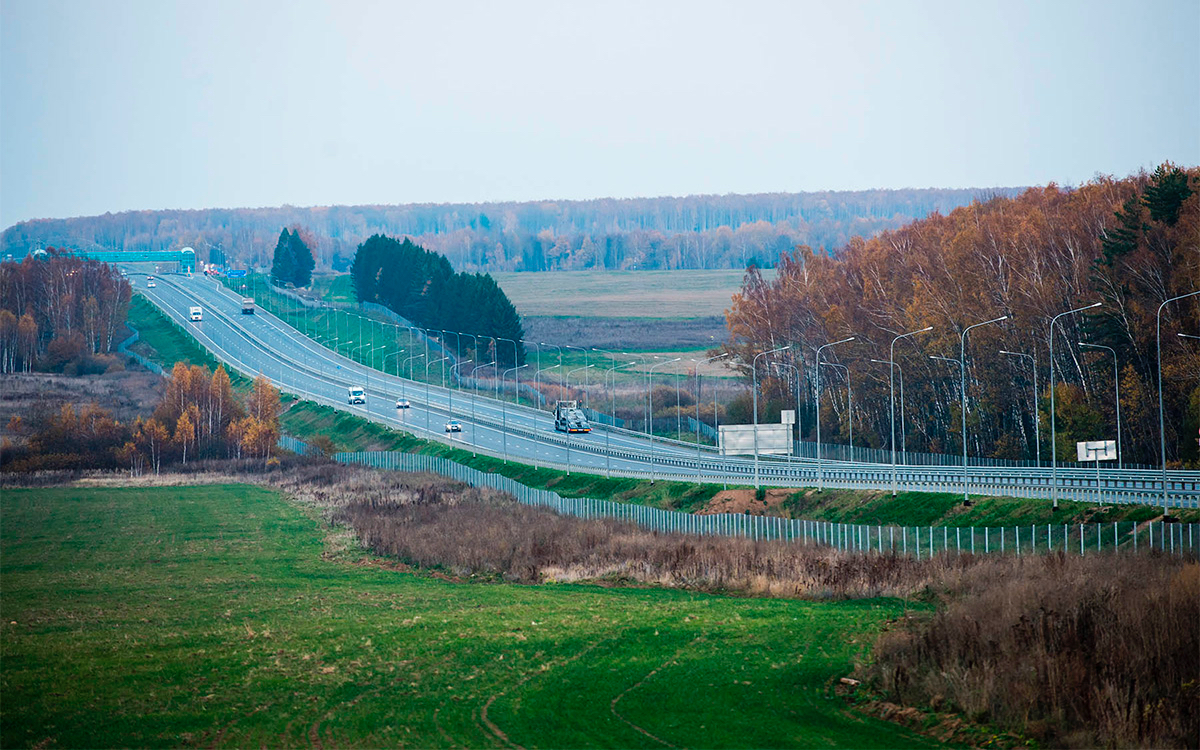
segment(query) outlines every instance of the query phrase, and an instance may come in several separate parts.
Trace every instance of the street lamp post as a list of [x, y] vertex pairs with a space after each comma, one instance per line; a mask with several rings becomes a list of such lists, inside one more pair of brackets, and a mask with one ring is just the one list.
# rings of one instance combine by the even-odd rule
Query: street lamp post
[[1040, 415], [1037, 404], [1037, 400], [1039, 393], [1037, 386], [1037, 362], [1035, 356], [1028, 354], [1003, 350], [998, 351], [1004, 355], [1021, 357], [1030, 359], [1032, 364], [1034, 397], [1033, 402], [1033, 411], [1035, 431], [1035, 446], [1037, 467], [1041, 468], [1040, 457]]
[[427, 359], [425, 370], [425, 392], [426, 428], [428, 433], [430, 430], [429, 415], [431, 410], [429, 373], [429, 368], [432, 364], [436, 364], [450, 358], [448, 357], [443, 357], [440, 359], [431, 361]]
[[638, 364], [637, 362], [629, 362], [621, 365], [617, 365], [615, 359], [615, 355], [613, 355], [613, 366], [608, 369], [606, 374], [606, 378], [609, 382], [610, 397], [611, 401], [610, 412], [611, 423], [605, 431], [606, 476], [611, 478], [611, 464], [610, 435], [615, 425], [615, 370]]
[[[564, 348], [578, 350], [583, 352], [585, 360], [585, 366], [589, 364], [588, 350], [581, 347], [566, 344]], [[583, 399], [585, 406], [589, 406], [587, 373], [585, 372], [583, 391], [584, 397]]]
[[1079, 346], [1089, 348], [1106, 350], [1112, 354], [1113, 358], [1114, 383], [1115, 393], [1115, 406], [1117, 441], [1117, 447], [1118, 469], [1123, 469], [1121, 434], [1119, 379], [1119, 370], [1116, 352], [1113, 348], [1103, 345], [1099, 345], [1083, 342], [1079, 342]]
[[[847, 379], [848, 403], [848, 407], [847, 411], [848, 417], [850, 456], [850, 460], [853, 460], [853, 425], [852, 390], [848, 366], [830, 362], [818, 362], [818, 365], [824, 365], [838, 369], [845, 370]], [[903, 398], [902, 400], [902, 413], [903, 411]], [[903, 388], [900, 392], [903, 393]]]
[[[416, 358], [422, 358], [426, 356], [424, 353], [415, 353], [409, 356], [406, 363], [409, 374], [408, 380], [412, 380], [413, 371], [412, 364]], [[405, 393], [405, 383], [402, 379], [401, 387], [402, 385], [401, 397], [404, 397]]]
[[1007, 320], [1009, 316], [1005, 315], [997, 318], [968, 326], [960, 333], [960, 370], [962, 405], [962, 433], [963, 455], [963, 473], [964, 505], [970, 505], [968, 490], [967, 475], [967, 448], [966, 415], [967, 406], [965, 386], [965, 342], [967, 334], [971, 329], [990, 324]]
[[397, 351], [385, 354], [382, 361], [382, 370], [386, 375], [386, 362], [389, 357], [396, 357], [396, 377], [400, 378], [399, 359], [400, 361], [399, 355], [403, 354], [406, 350], [404, 349], [398, 349]]
[[462, 365], [469, 364], [474, 361], [471, 359], [466, 359], [468, 360], [457, 361], [453, 363], [450, 369], [450, 378], [451, 386], [448, 390], [448, 419], [452, 420], [453, 418], [452, 404], [454, 376], [454, 370]]
[[1060, 317], [1101, 306], [1101, 301], [1092, 304], [1058, 314], [1052, 317], [1049, 334], [1049, 356], [1051, 409], [1052, 477], [1052, 499], [1054, 508], [1058, 508], [1057, 485], [1056, 438], [1056, 423], [1054, 377], [1054, 359], [1053, 355], [1054, 329], [1057, 321]]
[[824, 349], [832, 346], [855, 341], [856, 337], [852, 336], [836, 342], [831, 342], [816, 348], [816, 421], [817, 447], [818, 493], [823, 492], [823, 466], [821, 450], [820, 415], [820, 399], [821, 395], [820, 384], [820, 374], [821, 354]]
[[[595, 366], [589, 363], [583, 367], [573, 369], [568, 371], [566, 375], [566, 383], [568, 400], [570, 395], [570, 379], [572, 374], [576, 372], [585, 371]], [[568, 423], [568, 429], [566, 433], [566, 451], [567, 473], [570, 476], [570, 458], [571, 434]]]
[[[695, 436], [697, 448], [697, 474], [699, 477], [700, 471], [700, 467], [701, 455], [699, 433], [700, 419], [701, 384], [701, 374], [699, 369], [700, 365], [729, 356], [729, 351], [721, 354], [701, 360], [690, 359], [695, 365], [697, 387], [696, 400], [696, 419]], [[714, 399], [714, 420], [716, 419], [715, 401]], [[714, 388], [714, 398], [715, 400], [715, 386]]]
[[[475, 416], [475, 410], [476, 392], [472, 389], [471, 400], [471, 439], [473, 451], [473, 458], [476, 454], [477, 442], [476, 430], [477, 432], [477, 424]], [[474, 381], [476, 372], [480, 369], [491, 366], [496, 365], [496, 359], [490, 362], [473, 368], [471, 375], [472, 381]]]
[[[795, 387], [794, 391], [795, 403], [795, 410], [797, 422], [797, 436], [802, 438], [802, 431], [799, 424], [799, 418], [801, 407], [800, 401], [801, 375], [801, 370], [798, 366], [784, 362], [774, 362], [769, 363], [778, 370], [785, 370], [795, 374]], [[795, 449], [795, 443], [800, 442], [799, 440], [793, 441], [789, 432], [789, 447], [787, 460], [789, 465], [789, 471], [792, 460], [792, 456], [798, 452]], [[791, 388], [791, 379], [792, 375], [788, 375], [788, 387]]]
[[754, 458], [755, 480], [754, 484], [756, 491], [759, 486], [760, 480], [760, 473], [758, 443], [758, 411], [757, 404], [758, 398], [756, 361], [759, 357], [787, 350], [791, 348], [791, 344], [771, 350], [762, 352], [756, 355], [752, 360], [753, 395], [754, 439]]
[[889, 371], [890, 399], [891, 441], [892, 451], [892, 488], [893, 498], [897, 493], [896, 437], [895, 428], [895, 390], [893, 373], [895, 366], [895, 359], [894, 350], [895, 344], [899, 339], [930, 331], [934, 328], [929, 326], [922, 329], [901, 334], [893, 338], [890, 346]]
[[[959, 365], [960, 371], [964, 368], [961, 360], [956, 360], [949, 358], [931, 355], [929, 359], [944, 361]], [[964, 497], [966, 497], [967, 487], [967, 469], [966, 464], [964, 461], [963, 470], [963, 475]], [[965, 387], [965, 380], [960, 380], [960, 387]], [[965, 443], [965, 434], [962, 437]], [[964, 399], [964, 407], [965, 409], [965, 397]], [[964, 500], [964, 504], [966, 504], [967, 500]]]
[[1160, 451], [1162, 466], [1163, 507], [1164, 517], [1168, 515], [1168, 493], [1166, 469], [1165, 434], [1162, 381], [1161, 350], [1161, 313], [1164, 306], [1171, 302], [1199, 295], [1200, 291], [1196, 291], [1168, 299], [1160, 304], [1156, 313], [1156, 339], [1158, 374], [1158, 388], [1160, 435]]
[[[501, 401], [502, 413], [502, 431], [503, 451], [504, 463], [507, 464], [507, 433], [506, 410], [506, 402]], [[515, 378], [515, 373], [519, 370], [529, 365], [524, 364], [505, 370], [502, 374], [502, 380], [506, 377], [509, 372], [513, 372]]]
[[651, 483], [653, 484], [655, 480], [654, 446], [653, 423], [653, 400], [652, 380], [654, 368], [659, 366], [676, 362], [683, 358], [678, 357], [673, 359], [660, 362], [650, 365], [648, 372], [648, 381], [649, 385], [648, 394], [649, 404], [648, 427], [650, 446], [649, 456], [651, 467]]

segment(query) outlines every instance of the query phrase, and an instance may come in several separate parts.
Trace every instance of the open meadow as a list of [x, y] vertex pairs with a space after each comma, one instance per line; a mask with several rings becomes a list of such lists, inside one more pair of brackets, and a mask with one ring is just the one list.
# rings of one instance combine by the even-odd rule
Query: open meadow
[[730, 305], [730, 297], [739, 291], [744, 274], [739, 268], [713, 270], [633, 271], [561, 271], [530, 273], [494, 273], [493, 277], [523, 316], [639, 317], [643, 318], [676, 319], [721, 316]]
[[360, 552], [340, 533], [272, 491], [242, 484], [188, 487], [5, 489], [2, 505], [2, 664], [0, 731], [6, 747], [216, 746], [585, 747], [791, 747], [795, 746], [920, 747], [931, 742], [896, 726], [855, 713], [833, 694], [831, 684], [852, 671], [855, 658], [904, 607], [895, 599], [829, 603], [732, 598], [669, 590], [455, 582]]

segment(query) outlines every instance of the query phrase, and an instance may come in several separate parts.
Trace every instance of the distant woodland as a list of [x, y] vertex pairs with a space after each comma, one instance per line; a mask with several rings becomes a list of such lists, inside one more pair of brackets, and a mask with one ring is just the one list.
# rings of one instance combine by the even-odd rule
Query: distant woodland
[[[751, 269], [728, 317], [732, 349], [747, 363], [758, 352], [790, 345], [792, 349], [759, 361], [759, 381], [767, 380], [774, 413], [794, 402], [784, 378], [763, 362], [768, 359], [795, 364], [803, 374], [801, 427], [807, 440], [816, 433], [815, 347], [854, 335], [858, 340], [826, 349], [821, 361], [848, 364], [853, 388], [854, 443], [879, 447], [889, 445], [889, 367], [869, 360], [888, 360], [894, 336], [932, 326], [933, 330], [897, 341], [894, 353], [905, 382], [905, 418], [909, 451], [961, 452], [960, 336], [965, 327], [1007, 315], [1010, 319], [970, 330], [966, 343], [967, 441], [971, 456], [1032, 459], [1036, 453], [1034, 414], [1040, 415], [1041, 456], [1050, 459], [1050, 366], [1054, 366], [1058, 459], [1076, 460], [1075, 441], [1117, 439], [1113, 351], [1119, 375], [1123, 461], [1155, 465], [1159, 460], [1157, 310], [1166, 299], [1200, 290], [1200, 168], [1181, 169], [1168, 164], [1126, 179], [1099, 178], [1076, 189], [1033, 188], [1015, 197], [1002, 196], [929, 217], [870, 239], [854, 239], [832, 257], [803, 246], [784, 255], [771, 282]], [[1162, 370], [1168, 462], [1196, 467], [1200, 417], [1200, 341], [1178, 335], [1200, 336], [1200, 296], [1167, 304], [1162, 310]], [[824, 439], [844, 443], [849, 432], [846, 380], [842, 371], [822, 367], [820, 412]], [[1103, 306], [1060, 318], [1052, 335], [1052, 317], [1099, 301]], [[1001, 349], [1036, 357], [1036, 394], [1032, 359], [1002, 354]], [[1083, 341], [1113, 350], [1080, 347]]]
[[919, 189], [652, 198], [464, 204], [440, 204], [137, 211], [89, 217], [24, 221], [0, 234], [0, 251], [19, 256], [38, 247], [55, 246], [83, 249], [168, 250], [192, 246], [207, 263], [226, 257], [231, 265], [270, 266], [281, 227], [298, 227], [314, 239], [317, 270], [348, 271], [357, 247], [374, 234], [407, 238], [448, 258], [456, 270], [469, 272], [610, 269], [652, 270], [742, 268], [752, 263], [766, 267], [798, 245], [834, 250], [856, 237], [872, 237], [938, 211], [942, 213], [994, 195], [1016, 195], [1016, 188], [986, 190]]

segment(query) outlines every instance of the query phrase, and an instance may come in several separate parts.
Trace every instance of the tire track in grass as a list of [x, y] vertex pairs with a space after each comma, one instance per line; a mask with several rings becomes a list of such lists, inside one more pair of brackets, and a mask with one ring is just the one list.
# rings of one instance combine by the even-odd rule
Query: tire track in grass
[[602, 644], [616, 639], [618, 635], [591, 644], [568, 658], [550, 661], [544, 664], [539, 668], [530, 672], [515, 683], [490, 696], [480, 709], [477, 719], [477, 724], [481, 730], [499, 740], [507, 746], [519, 750], [526, 750], [523, 746], [511, 740], [488, 716], [489, 709], [497, 699], [504, 697], [507, 693], [523, 686], [535, 677], [544, 675], [552, 669], [573, 663]]
[[617, 703], [627, 695], [647, 682], [657, 674], [668, 666], [674, 664], [681, 654], [686, 650], [705, 640], [704, 635], [700, 635], [679, 649], [667, 659], [637, 682], [612, 699], [610, 703], [610, 712], [631, 728], [643, 735], [668, 747], [676, 748], [677, 746], [657, 736], [623, 716], [617, 709]]

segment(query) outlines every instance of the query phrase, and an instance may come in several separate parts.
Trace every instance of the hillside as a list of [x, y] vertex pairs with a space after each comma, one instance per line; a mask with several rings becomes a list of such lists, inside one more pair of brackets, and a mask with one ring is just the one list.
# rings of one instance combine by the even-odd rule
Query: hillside
[[19, 256], [38, 246], [62, 246], [81, 249], [160, 250], [194, 246], [203, 261], [218, 260], [223, 251], [234, 264], [267, 265], [282, 227], [298, 226], [315, 236], [318, 269], [347, 270], [358, 245], [373, 234], [410, 237], [421, 246], [444, 254], [458, 271], [522, 271], [616, 269], [744, 268], [751, 260], [766, 265], [798, 244], [834, 249], [856, 236], [871, 237], [936, 212], [944, 213], [990, 195], [1015, 195], [1017, 188], [964, 189], [916, 189], [558, 201], [433, 204], [138, 211], [63, 219], [41, 219], [17, 223], [0, 234], [0, 254]]

